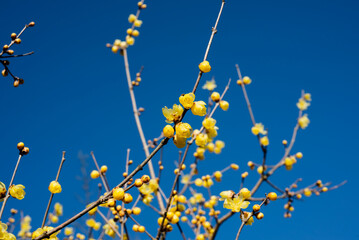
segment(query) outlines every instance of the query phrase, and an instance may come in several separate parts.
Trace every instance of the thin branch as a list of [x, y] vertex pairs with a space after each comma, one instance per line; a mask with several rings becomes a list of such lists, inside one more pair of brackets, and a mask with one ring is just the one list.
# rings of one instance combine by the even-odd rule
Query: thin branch
[[[43, 219], [41, 227], [42, 229], [45, 225], [45, 224], [47, 217], [51, 204], [54, 194], [55, 193], [51, 193], [48, 203]], [[56, 180], [55, 181], [57, 182], [59, 178], [59, 177], [63, 164], [65, 160], [65, 153], [67, 152], [63, 151], [62, 153], [62, 157], [59, 168], [58, 167], [58, 171], [56, 176]]]
[[0, 212], [0, 221], [2, 216], [2, 215], [6, 204], [8, 199], [10, 196], [10, 187], [12, 186], [13, 182], [15, 176], [20, 162], [22, 157], [22, 154], [20, 154], [18, 158], [17, 163], [14, 170], [9, 186], [8, 185], [8, 190], [3, 202]]
[[[47, 238], [52, 234], [62, 229], [76, 220], [84, 215], [92, 209], [103, 203], [107, 201], [107, 200], [112, 194], [112, 190], [104, 195], [104, 197], [100, 198], [96, 201], [92, 203], [87, 207], [83, 210], [66, 221], [49, 231], [44, 233], [38, 237], [33, 240], [39, 240], [45, 238]], [[137, 173], [142, 170], [143, 170], [143, 168], [153, 157], [164, 145], [166, 145], [169, 139], [165, 137], [160, 143], [147, 158], [132, 171], [121, 183], [116, 186], [118, 187], [122, 187]]]

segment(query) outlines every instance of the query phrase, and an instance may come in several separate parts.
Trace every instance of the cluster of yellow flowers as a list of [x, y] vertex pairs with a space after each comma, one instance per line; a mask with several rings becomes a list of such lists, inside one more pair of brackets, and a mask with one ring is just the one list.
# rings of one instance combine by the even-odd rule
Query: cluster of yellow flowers
[[[203, 101], [195, 101], [195, 96], [192, 92], [187, 94], [182, 94], [179, 98], [180, 105], [174, 104], [172, 109], [168, 109], [166, 106], [162, 108], [162, 112], [166, 119], [166, 123], [174, 123], [174, 127], [170, 125], [166, 125], [163, 130], [164, 137], [173, 138], [174, 144], [179, 148], [185, 147], [187, 139], [191, 137], [195, 139], [195, 143], [198, 147], [193, 155], [197, 158], [203, 160], [205, 151], [213, 152], [219, 154], [225, 145], [223, 141], [217, 140], [214, 144], [213, 140], [217, 135], [218, 128], [216, 125], [216, 120], [208, 116], [203, 120], [202, 125], [204, 130], [202, 133], [198, 130], [193, 130], [190, 124], [181, 122], [183, 114], [185, 108], [187, 110], [191, 109], [192, 114], [199, 116], [205, 116], [207, 113], [206, 103]], [[203, 88], [211, 91], [211, 101], [218, 103], [221, 108], [225, 111], [228, 110], [229, 104], [227, 101], [221, 100], [220, 94], [217, 92], [212, 92], [216, 87], [215, 80], [207, 81]]]
[[295, 159], [301, 159], [303, 156], [304, 155], [300, 152], [296, 153], [295, 155], [289, 156], [284, 159], [284, 164], [287, 170], [291, 170], [293, 165], [294, 164], [298, 161]]
[[[141, 27], [143, 21], [138, 19], [138, 13], [137, 15], [133, 14], [130, 14], [128, 18], [129, 23], [131, 23], [132, 27], [127, 29], [126, 34], [127, 32], [127, 35], [124, 42], [119, 39], [116, 39], [113, 44], [111, 49], [113, 53], [117, 53], [120, 49], [124, 49], [131, 45], [134, 45], [135, 41], [134, 37], [138, 37], [139, 35], [139, 31], [134, 28], [138, 27], [137, 28]], [[145, 4], [140, 1], [139, 3], [138, 1], [138, 9], [141, 10], [147, 8], [147, 4]]]
[[22, 218], [20, 226], [21, 228], [17, 235], [18, 236], [22, 238], [29, 238], [31, 237], [31, 233], [30, 232], [31, 228], [32, 228], [30, 224], [31, 224], [31, 218], [30, 216], [26, 216]]
[[[297, 108], [298, 106], [299, 110], [303, 111], [307, 110], [310, 105], [311, 99], [311, 94], [309, 93], [305, 93], [299, 100], [297, 103]], [[304, 129], [309, 125], [310, 121], [308, 117], [308, 114], [305, 114], [299, 118], [298, 121], [299, 126], [303, 129]]]

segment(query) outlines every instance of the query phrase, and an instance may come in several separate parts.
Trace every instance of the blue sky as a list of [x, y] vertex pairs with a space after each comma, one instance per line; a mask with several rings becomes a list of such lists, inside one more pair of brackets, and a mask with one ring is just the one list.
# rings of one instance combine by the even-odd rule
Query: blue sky
[[[354, 205], [359, 193], [355, 191], [359, 183], [357, 176], [358, 96], [359, 87], [357, 74], [359, 47], [357, 1], [268, 1], [227, 1], [208, 59], [212, 66], [212, 71], [204, 76], [200, 85], [214, 76], [221, 92], [229, 78], [237, 79], [234, 64], [239, 64], [243, 74], [251, 77], [254, 82], [247, 88], [256, 118], [268, 128], [270, 139], [268, 161], [276, 163], [283, 153], [281, 139], [289, 139], [297, 117], [296, 103], [302, 89], [312, 94], [313, 102], [308, 112], [311, 122], [308, 129], [299, 132], [293, 152], [302, 151], [305, 157], [290, 172], [281, 169], [272, 180], [283, 188], [299, 177], [303, 177], [303, 187], [319, 179], [337, 184], [346, 179], [349, 183], [337, 190], [296, 203], [292, 219], [283, 219], [284, 203], [277, 201], [264, 209], [265, 218], [244, 230], [242, 238], [295, 239], [358, 239], [358, 233], [354, 231], [358, 210], [346, 206]], [[128, 26], [127, 17], [136, 10], [136, 1], [81, 1], [71, 2], [35, 1], [2, 2], [3, 22], [0, 34], [1, 45], [9, 42], [11, 32], [18, 32], [26, 22], [35, 21], [37, 26], [26, 31], [22, 38], [22, 44], [13, 48], [17, 54], [34, 50], [35, 55], [11, 60], [10, 69], [25, 80], [25, 85], [14, 89], [10, 78], [0, 80], [0, 96], [0, 145], [1, 157], [0, 180], [8, 184], [17, 158], [16, 142], [22, 141], [30, 147], [31, 153], [24, 158], [14, 183], [26, 185], [27, 195], [23, 201], [10, 200], [8, 207], [17, 207], [33, 217], [33, 228], [40, 226], [48, 197], [47, 184], [54, 179], [62, 151], [66, 151], [67, 159], [61, 177], [63, 192], [54, 199], [64, 204], [65, 213], [60, 222], [83, 208], [74, 195], [82, 193], [81, 184], [75, 177], [81, 174], [78, 153], [94, 151], [99, 163], [109, 165], [108, 177], [112, 187], [121, 180], [127, 148], [131, 148], [131, 157], [137, 164], [144, 158], [132, 113], [122, 58], [112, 53], [104, 46], [117, 38], [123, 39]], [[141, 117], [147, 139], [157, 137], [165, 124], [160, 108], [177, 103], [179, 94], [191, 91], [198, 72], [197, 65], [202, 59], [221, 1], [148, 1], [148, 7], [141, 16], [143, 23], [136, 44], [128, 50], [131, 71], [134, 75], [143, 64], [144, 68], [141, 85], [136, 91], [138, 105], [146, 109]], [[219, 138], [227, 143], [221, 155], [210, 155], [200, 166], [201, 174], [209, 174], [234, 162], [240, 164], [240, 171], [226, 173], [222, 182], [213, 188], [212, 192], [238, 188], [238, 175], [246, 169], [246, 161], [260, 161], [261, 155], [255, 138], [250, 131], [251, 123], [240, 88], [233, 83], [226, 97], [230, 104], [228, 112], [219, 111], [215, 113], [219, 128]], [[177, 157], [177, 149], [170, 144], [165, 149], [164, 177], [173, 178], [173, 162]], [[223, 226], [219, 234], [223, 238], [234, 239], [240, 220], [234, 218]], [[200, 124], [200, 119], [187, 115], [186, 120], [195, 126]], [[247, 180], [249, 189], [254, 183], [257, 175], [254, 171]], [[207, 92], [199, 89], [196, 99], [207, 99]], [[171, 185], [164, 185], [164, 190], [168, 193]], [[89, 170], [94, 168], [93, 162], [89, 162]], [[91, 182], [94, 189], [97, 183]]]

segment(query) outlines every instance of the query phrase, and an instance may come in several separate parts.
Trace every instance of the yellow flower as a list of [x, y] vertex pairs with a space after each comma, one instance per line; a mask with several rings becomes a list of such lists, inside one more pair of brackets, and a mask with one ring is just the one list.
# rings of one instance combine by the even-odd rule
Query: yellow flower
[[113, 219], [110, 219], [108, 224], [105, 224], [103, 227], [104, 231], [105, 229], [105, 234], [113, 238], [117, 235], [114, 234], [116, 234], [114, 230], [113, 229], [114, 227], [117, 231], [119, 227], [118, 226], [114, 221]]
[[176, 132], [176, 136], [180, 137], [181, 138], [187, 138], [191, 137], [192, 131], [193, 131], [191, 126], [189, 125], [191, 124], [185, 123], [179, 122], [181, 123], [179, 123], [175, 126]]
[[10, 191], [10, 195], [13, 197], [18, 199], [21, 200], [25, 197], [25, 193], [24, 188], [26, 188], [22, 185], [20, 184], [18, 185], [12, 185], [9, 190]]
[[240, 191], [240, 195], [242, 195], [244, 199], [249, 199], [251, 196], [251, 192], [246, 188], [242, 188]]
[[248, 212], [244, 211], [242, 217], [241, 215], [241, 220], [244, 221], [248, 221], [244, 224], [249, 225], [253, 225], [251, 224], [255, 221], [254, 220], [252, 216], [248, 219], [250, 212]]
[[221, 100], [220, 103], [220, 108], [225, 111], [227, 111], [229, 107], [229, 103], [227, 101]]
[[94, 222], [96, 221], [92, 218], [86, 220], [86, 225], [91, 228], [93, 228], [96, 222]]
[[141, 27], [142, 23], [142, 20], [138, 20], [136, 19], [134, 23], [135, 26], [137, 27]]
[[214, 79], [213, 79], [209, 81], [205, 81], [207, 82], [201, 87], [204, 89], [206, 89], [210, 91], [213, 91], [217, 86]]
[[5, 196], [6, 196], [6, 191], [7, 193], [6, 188], [6, 187], [4, 183], [0, 182], [0, 202], [1, 202], [3, 201]]
[[193, 93], [189, 93], [187, 94], [183, 94], [179, 97], [179, 101], [183, 106], [184, 108], [189, 109], [191, 108], [193, 104], [195, 99], [195, 95]]
[[189, 174], [185, 174], [187, 175], [183, 175], [181, 179], [181, 183], [184, 184], [188, 184], [191, 178], [191, 175]]
[[206, 129], [208, 137], [211, 139], [215, 138], [218, 134], [217, 131], [218, 127], [213, 127], [215, 128]]
[[[25, 238], [27, 234], [28, 234], [31, 229], [31, 224], [30, 226], [31, 221], [31, 217], [29, 216], [25, 216], [21, 221], [20, 226], [21, 228], [18, 234], [17, 235], [23, 238]], [[0, 238], [1, 240], [1, 236]]]
[[300, 98], [297, 104], [297, 106], [300, 110], [305, 111], [303, 110], [307, 110], [307, 109], [310, 105], [311, 104], [307, 102], [302, 98]]
[[71, 227], [65, 227], [65, 228], [64, 232], [66, 236], [72, 235], [73, 233], [73, 228]]
[[216, 120], [212, 118], [207, 118], [203, 120], [202, 124], [204, 128], [209, 129], [214, 128], [215, 124], [216, 124]]
[[55, 213], [57, 216], [62, 216], [63, 212], [63, 207], [60, 203], [56, 202], [58, 203], [55, 203], [54, 207]]
[[219, 140], [218, 140], [215, 142], [215, 146], [221, 149], [225, 147], [225, 143], [223, 141]]
[[203, 181], [203, 187], [208, 188], [212, 186], [213, 184], [213, 180], [210, 178], [211, 179], [207, 179]]
[[171, 123], [175, 121], [178, 121], [182, 115], [183, 111], [183, 109], [180, 105], [174, 104], [173, 107], [173, 109], [168, 109], [165, 105], [165, 108], [162, 108], [162, 112], [166, 119], [167, 124], [168, 123]]
[[198, 135], [197, 136], [195, 142], [197, 146], [204, 147], [206, 146], [204, 145], [206, 145], [208, 141], [208, 137], [207, 134], [200, 134]]
[[172, 126], [170, 125], [166, 125], [163, 129], [163, 133], [165, 137], [170, 138], [172, 138], [174, 135], [174, 130]]
[[298, 123], [301, 128], [304, 129], [309, 125], [310, 121], [307, 114], [304, 114], [303, 116], [298, 119]]
[[264, 130], [264, 125], [261, 123], [256, 123], [255, 126], [253, 126], [251, 130], [254, 135], [258, 135], [260, 132], [262, 135], [266, 135], [267, 133], [268, 132]]
[[312, 195], [312, 191], [308, 188], [305, 188], [304, 191], [304, 195], [308, 197], [310, 197]]
[[128, 35], [126, 37], [126, 43], [129, 45], [133, 45], [135, 41], [135, 40], [132, 36]]
[[177, 148], [182, 148], [186, 146], [186, 138], [180, 137], [176, 134], [173, 139], [173, 141]]
[[50, 221], [53, 223], [57, 223], [59, 220], [58, 216], [56, 215], [54, 215], [50, 213], [49, 216]]
[[153, 179], [152, 178], [149, 182], [149, 183], [144, 184], [140, 187], [138, 188], [140, 192], [144, 195], [147, 195], [157, 191], [158, 189], [158, 184], [157, 180]]
[[130, 15], [128, 19], [129, 22], [131, 23], [135, 22], [136, 18], [137, 19], [135, 15], [134, 14], [130, 14]]
[[48, 188], [50, 192], [54, 194], [59, 193], [61, 193], [62, 189], [60, 184], [56, 181], [52, 181], [51, 183], [50, 181], [50, 184]]
[[204, 61], [199, 64], [199, 68], [202, 72], [206, 73], [211, 71], [211, 67], [208, 61]]
[[267, 136], [263, 136], [265, 137], [260, 138], [260, 144], [263, 146], [268, 146], [269, 144], [269, 140]]
[[224, 191], [220, 193], [221, 198], [218, 200], [222, 201], [224, 200], [223, 208], [231, 209], [234, 212], [238, 212], [242, 209], [246, 209], [250, 203], [249, 201], [245, 201], [244, 195], [240, 193], [239, 196], [235, 195], [233, 191]]
[[217, 92], [213, 92], [211, 95], [211, 97], [212, 101], [217, 102], [220, 100], [220, 94]]
[[304, 95], [304, 99], [307, 101], [312, 101], [311, 96], [311, 94], [309, 93], [305, 93]]
[[203, 101], [196, 101], [191, 108], [191, 110], [194, 115], [201, 116], [205, 116], [207, 112], [206, 110], [207, 110], [205, 106], [207, 104]]
[[86, 238], [84, 234], [77, 233], [76, 235], [76, 239], [77, 238], [81, 240], [85, 240], [85, 238]]
[[242, 77], [244, 78], [242, 79], [244, 84], [249, 85], [252, 81], [248, 76], [244, 76], [246, 77]]

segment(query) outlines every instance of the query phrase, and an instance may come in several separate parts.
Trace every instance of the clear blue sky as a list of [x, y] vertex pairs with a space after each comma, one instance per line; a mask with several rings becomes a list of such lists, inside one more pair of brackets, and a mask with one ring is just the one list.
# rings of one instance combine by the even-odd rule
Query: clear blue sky
[[[296, 202], [292, 219], [283, 219], [284, 203], [277, 201], [264, 209], [265, 218], [244, 230], [242, 238], [293, 239], [358, 239], [356, 200], [359, 196], [356, 190], [359, 183], [357, 175], [358, 163], [358, 89], [359, 24], [358, 2], [353, 0], [315, 1], [263, 1], [232, 1], [228, 0], [208, 58], [214, 70], [204, 75], [203, 82], [215, 76], [219, 90], [223, 89], [229, 78], [237, 79], [234, 65], [238, 62], [244, 75], [249, 75], [253, 80], [248, 90], [256, 118], [269, 129], [270, 142], [268, 162], [276, 163], [283, 153], [281, 141], [290, 137], [297, 117], [296, 103], [302, 89], [312, 93], [313, 102], [308, 112], [311, 122], [308, 129], [299, 132], [293, 152], [302, 151], [305, 157], [289, 172], [281, 169], [272, 180], [284, 188], [298, 177], [303, 177], [303, 187], [319, 179], [336, 183], [348, 179], [348, 184], [337, 190], [309, 198], [302, 202]], [[26, 185], [27, 195], [21, 202], [10, 198], [9, 207], [17, 207], [33, 217], [33, 228], [40, 226], [49, 194], [46, 187], [55, 177], [62, 150], [66, 151], [67, 159], [61, 177], [63, 192], [54, 199], [63, 203], [65, 213], [60, 222], [82, 209], [74, 193], [82, 194], [81, 183], [75, 177], [81, 175], [78, 154], [80, 150], [86, 154], [93, 150], [99, 162], [109, 166], [109, 180], [112, 187], [120, 181], [127, 149], [132, 148], [131, 158], [137, 163], [144, 159], [130, 104], [122, 57], [111, 53], [104, 45], [118, 38], [123, 39], [128, 26], [127, 17], [136, 10], [136, 1], [82, 1], [9, 1], [1, 3], [2, 19], [0, 34], [1, 45], [9, 42], [11, 32], [18, 32], [26, 22], [35, 21], [37, 26], [24, 32], [21, 45], [13, 48], [18, 53], [35, 50], [35, 55], [11, 60], [11, 71], [25, 79], [25, 84], [17, 89], [13, 88], [10, 78], [0, 80], [0, 150], [1, 154], [0, 180], [8, 184], [17, 158], [16, 142], [23, 141], [30, 147], [30, 153], [22, 162], [14, 183]], [[141, 16], [144, 22], [134, 46], [129, 49], [130, 66], [133, 74], [144, 64], [143, 80], [136, 92], [138, 104], [146, 109], [141, 118], [147, 139], [157, 137], [165, 124], [160, 108], [176, 103], [180, 94], [191, 91], [198, 72], [197, 65], [202, 59], [221, 1], [199, 0], [195, 1], [147, 1], [148, 7]], [[226, 174], [222, 182], [212, 189], [213, 193], [238, 188], [238, 174], [247, 170], [246, 161], [260, 161], [261, 157], [255, 137], [250, 132], [251, 123], [240, 88], [233, 83], [225, 99], [230, 102], [229, 112], [218, 111], [215, 115], [219, 128], [219, 138], [227, 143], [220, 156], [211, 155], [200, 166], [201, 174], [209, 174], [234, 162], [240, 165], [240, 172]], [[235, 217], [221, 228], [218, 239], [234, 239], [240, 220]], [[174, 146], [167, 146], [165, 152], [165, 176], [172, 179], [173, 161], [178, 158]], [[247, 187], [251, 188], [257, 175], [254, 171], [250, 176]], [[207, 98], [207, 92], [200, 90], [196, 96], [201, 99]], [[199, 123], [198, 118], [188, 118], [194, 125]], [[165, 184], [164, 189], [168, 194], [170, 186]], [[93, 162], [89, 162], [89, 170], [94, 168]], [[97, 183], [91, 182], [94, 189]]]

